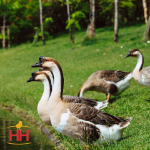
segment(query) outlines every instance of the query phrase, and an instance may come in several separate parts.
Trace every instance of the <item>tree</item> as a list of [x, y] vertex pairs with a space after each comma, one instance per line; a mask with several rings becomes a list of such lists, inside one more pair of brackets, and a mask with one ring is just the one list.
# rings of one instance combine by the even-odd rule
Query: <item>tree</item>
[[90, 24], [88, 25], [87, 34], [89, 34], [90, 37], [94, 37], [95, 35], [95, 0], [90, 0], [90, 16], [89, 14], [90, 20]]
[[[143, 42], [145, 42], [147, 40], [147, 36], [148, 36], [148, 39], [150, 41], [150, 0], [149, 0], [149, 10], [147, 15], [147, 3], [146, 3], [146, 0], [143, 0], [144, 17], [145, 17], [146, 29], [143, 37]], [[149, 16], [149, 17], [148, 17]], [[148, 18], [148, 19], [147, 19]]]
[[[67, 9], [68, 19], [68, 23], [70, 23], [70, 13], [69, 4], [68, 0], [66, 0], [67, 4]], [[69, 27], [69, 30], [71, 43], [72, 45], [74, 42], [74, 38], [72, 34], [71, 27]]]
[[118, 41], [118, 0], [115, 0], [115, 15], [114, 28], [114, 42], [117, 43]]
[[[81, 25], [80, 27], [79, 21], [83, 18], [85, 18], [85, 14], [84, 13], [80, 11], [78, 11], [74, 12], [71, 16], [71, 17], [70, 21], [67, 21], [67, 24], [66, 29], [67, 29], [71, 28], [72, 30], [72, 32], [74, 32], [76, 28], [77, 29], [80, 30], [81, 29]], [[75, 39], [75, 34], [73, 35], [72, 33], [73, 39]]]
[[43, 43], [44, 46], [45, 44], [44, 33], [43, 26], [42, 13], [42, 4], [41, 0], [39, 0], [40, 12], [40, 19], [41, 31]]
[[[148, 4], [149, 9], [148, 13], [149, 19], [150, 21], [150, 0], [149, 0], [149, 4], [148, 2], [149, 6]], [[150, 28], [149, 31], [148, 36], [149, 42], [150, 40]]]
[[[33, 44], [37, 44], [36, 43], [38, 39], [38, 36], [42, 36], [42, 32], [38, 27], [34, 27], [34, 28], [36, 31], [35, 35], [34, 36]], [[53, 21], [54, 20], [50, 17], [46, 18], [45, 19], [43, 25], [43, 27], [44, 29], [49, 28], [50, 25]], [[50, 37], [48, 32], [46, 31], [45, 30], [43, 34], [48, 35]]]
[[147, 25], [148, 20], [147, 9], [147, 5], [146, 0], [141, 0], [143, 1], [143, 5], [144, 13], [145, 22]]
[[3, 18], [3, 31], [2, 29], [3, 40], [2, 41], [3, 49], [5, 49], [5, 30], [6, 16], [6, 1], [4, 1], [4, 5]]

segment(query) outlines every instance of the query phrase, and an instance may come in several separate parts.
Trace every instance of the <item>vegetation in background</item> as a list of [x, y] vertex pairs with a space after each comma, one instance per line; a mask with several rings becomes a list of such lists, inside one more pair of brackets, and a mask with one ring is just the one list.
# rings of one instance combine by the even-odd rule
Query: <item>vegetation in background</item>
[[[6, 6], [5, 4], [5, 0], [1, 0], [0, 3], [0, 20], [3, 20], [4, 10], [5, 8], [6, 12], [6, 25], [11, 27], [10, 28], [10, 37], [11, 45], [19, 44], [26, 41], [33, 41], [33, 37], [35, 34], [34, 26], [40, 28], [40, 21], [39, 17], [40, 13], [39, 6], [39, 1], [37, 0], [7, 0]], [[47, 33], [54, 36], [55, 34], [65, 30], [66, 26], [67, 16], [67, 8], [65, 4], [67, 0], [42, 0], [43, 14], [43, 20], [50, 17], [54, 20], [53, 21], [47, 29], [45, 29], [46, 33]], [[119, 8], [119, 26], [125, 25], [127, 24], [131, 25], [140, 22], [144, 22], [144, 13], [143, 8], [142, 1], [136, 0], [119, 0], [118, 6]], [[96, 0], [95, 3], [95, 27], [97, 28], [105, 26], [109, 26], [114, 24], [114, 1], [110, 0]], [[90, 1], [84, 0], [69, 0], [70, 4], [70, 8], [71, 14], [77, 12], [75, 11], [80, 11], [84, 13], [86, 17], [79, 21], [80, 27], [86, 29], [89, 23], [90, 3]], [[0, 26], [2, 26], [4, 22], [0, 21]]]
[[[1, 94], [0, 104], [7, 106], [13, 106], [15, 110], [26, 112], [31, 117], [39, 122], [42, 122], [37, 113], [37, 105], [43, 93], [43, 84], [39, 82], [35, 82], [27, 83], [27, 81], [31, 76], [32, 72], [38, 71], [38, 68], [31, 68], [31, 65], [38, 61], [39, 56], [54, 57], [60, 64], [64, 74], [64, 95], [77, 95], [78, 91], [82, 85], [93, 72], [104, 69], [128, 71], [133, 71], [136, 65], [137, 61], [135, 58], [124, 58], [129, 49], [135, 48], [140, 50], [143, 54], [144, 58], [144, 67], [149, 66], [150, 64], [149, 60], [150, 54], [149, 52], [150, 46], [149, 42], [142, 43], [143, 32], [145, 28], [145, 24], [141, 25], [120, 28], [119, 33], [120, 36], [118, 44], [113, 42], [113, 38], [114, 32], [113, 27], [108, 27], [96, 29], [96, 39], [91, 41], [91, 40], [81, 43], [85, 34], [85, 30], [79, 31], [76, 34], [76, 41], [74, 45], [70, 45], [70, 39], [68, 38], [68, 34], [64, 34], [54, 39], [48, 40], [46, 45], [42, 47], [42, 41], [38, 42], [36, 46], [32, 46], [29, 44], [23, 44], [14, 48], [12, 48], [8, 51], [0, 51], [0, 62], [1, 66], [0, 83], [0, 96]], [[117, 97], [111, 97], [109, 106], [102, 110], [115, 116], [120, 116], [125, 118], [134, 117], [130, 125], [124, 130], [123, 139], [115, 143], [106, 143], [101, 145], [96, 143], [92, 144], [81, 144], [77, 141], [57, 132], [51, 127], [49, 128], [61, 142], [60, 149], [72, 149], [81, 150], [85, 149], [96, 150], [102, 149], [108, 150], [143, 149], [147, 150], [150, 146], [150, 137], [149, 139], [150, 132], [149, 128], [150, 120], [150, 88], [141, 86], [132, 78], [130, 88]], [[87, 92], [84, 96], [102, 101], [106, 99], [105, 94], [101, 94], [97, 92]]]
[[76, 29], [81, 30], [81, 25], [80, 27], [79, 21], [81, 21], [81, 19], [85, 18], [85, 14], [84, 13], [80, 11], [77, 11], [71, 15], [71, 17], [70, 21], [67, 21], [67, 24], [66, 29], [70, 29], [69, 28], [73, 31], [72, 32], [73, 39], [75, 39], [75, 31]]

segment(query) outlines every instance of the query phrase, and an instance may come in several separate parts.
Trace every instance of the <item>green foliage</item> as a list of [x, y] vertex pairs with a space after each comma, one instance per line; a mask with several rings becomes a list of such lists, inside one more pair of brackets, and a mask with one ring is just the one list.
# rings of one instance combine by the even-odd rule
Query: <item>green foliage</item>
[[3, 37], [1, 33], [0, 34], [0, 39], [4, 38]]
[[52, 22], [53, 24], [53, 19], [50, 17], [46, 17], [48, 18], [45, 18], [43, 25], [44, 29], [48, 29], [50, 26]]
[[84, 13], [80, 11], [78, 11], [74, 12], [71, 16], [70, 23], [68, 20], [67, 23], [68, 23], [66, 27], [66, 29], [72, 28], [73, 29], [77, 28], [79, 31], [81, 28], [80, 24], [79, 26], [79, 21], [83, 18], [85, 18], [85, 14]]
[[[134, 7], [134, 4], [132, 0], [129, 0], [125, 1], [121, 1], [120, 4], [121, 9], [122, 8], [126, 7], [130, 8]], [[135, 1], [136, 0], [134, 0], [134, 1]]]
[[54, 20], [50, 17], [49, 17], [47, 18], [46, 18], [44, 22], [46, 23], [46, 24], [54, 22], [52, 21]]
[[[4, 4], [5, 0], [0, 0], [0, 20], [3, 20], [4, 10], [6, 14], [6, 25], [11, 27], [10, 36], [11, 45], [15, 43], [20, 43], [24, 41], [32, 40], [35, 33], [34, 27], [40, 27], [39, 10], [39, 1], [35, 0], [7, 0], [7, 4]], [[67, 13], [66, 0], [42, 0], [43, 14], [43, 19], [45, 31], [51, 35], [63, 31], [67, 28], [72, 27], [77, 29], [86, 28], [89, 22], [90, 1], [84, 0], [69, 0], [70, 14], [73, 14], [77, 16], [76, 12], [80, 12], [84, 13], [84, 17], [75, 19], [74, 20], [71, 15], [71, 21], [66, 28]], [[118, 5], [119, 3], [119, 26], [123, 25], [134, 24], [140, 22], [144, 22], [144, 18], [142, 1], [136, 0], [119, 0]], [[96, 12], [95, 16], [96, 22], [96, 28], [104, 26], [114, 25], [114, 1], [110, 0], [97, 0], [95, 5]], [[0, 26], [3, 26], [3, 21], [1, 21]]]

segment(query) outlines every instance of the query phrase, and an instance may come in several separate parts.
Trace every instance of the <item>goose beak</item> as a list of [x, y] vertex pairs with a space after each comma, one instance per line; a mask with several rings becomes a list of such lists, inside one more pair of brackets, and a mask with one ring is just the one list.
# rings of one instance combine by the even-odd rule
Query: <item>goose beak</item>
[[42, 67], [43, 61], [44, 56], [40, 56], [39, 58], [39, 62], [38, 62], [35, 64], [30, 67]]
[[35, 75], [36, 77], [35, 73], [34, 71], [31, 75], [33, 76], [26, 81], [28, 82], [35, 81]]
[[26, 81], [28, 82], [35, 81], [35, 76], [33, 76]]
[[124, 57], [126, 58], [130, 56], [132, 56], [130, 52]]
[[42, 67], [42, 62], [40, 61], [35, 64], [30, 67]]

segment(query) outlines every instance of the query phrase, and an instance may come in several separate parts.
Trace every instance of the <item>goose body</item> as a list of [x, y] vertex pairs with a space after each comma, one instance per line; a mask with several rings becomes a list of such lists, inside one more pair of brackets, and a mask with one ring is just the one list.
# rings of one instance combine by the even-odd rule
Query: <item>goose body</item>
[[[32, 77], [26, 82], [37, 81], [42, 82], [44, 85], [44, 91], [42, 96], [38, 104], [37, 109], [39, 115], [43, 122], [49, 125], [51, 125], [51, 121], [49, 115], [48, 105], [48, 101], [50, 97], [52, 90], [54, 79], [52, 72], [47, 70], [43, 70], [43, 72], [41, 68], [40, 72], [36, 72], [32, 73]], [[97, 102], [97, 100], [86, 98], [81, 98], [76, 96], [64, 95], [63, 97], [63, 101], [67, 103], [80, 103], [85, 104], [89, 106], [94, 107], [98, 109], [102, 109], [106, 107], [108, 105], [107, 101], [99, 102]]]
[[81, 87], [78, 93], [78, 96], [83, 97], [85, 92], [88, 91], [95, 91], [103, 93], [106, 93], [107, 97], [107, 101], [109, 101], [110, 96], [113, 95], [118, 95], [120, 94], [127, 89], [130, 85], [130, 81], [132, 77], [132, 73], [128, 72], [112, 70], [99, 70], [91, 75], [88, 79]]
[[133, 50], [129, 50], [129, 53], [124, 57], [128, 57], [130, 56], [136, 58], [137, 58], [137, 63], [135, 69], [133, 71], [133, 77], [137, 82], [139, 84], [145, 86], [150, 87], [150, 66], [148, 67], [146, 67], [142, 69], [144, 61], [144, 58], [142, 54], [139, 50], [135, 49], [131, 49]]
[[[65, 101], [67, 103], [80, 103], [85, 104], [89, 106], [94, 107], [97, 109], [102, 109], [106, 107], [107, 107], [108, 103], [106, 100], [101, 102], [99, 102], [95, 99], [91, 99], [83, 97], [73, 96], [67, 95], [63, 95], [63, 101]], [[44, 73], [44, 72], [50, 77], [47, 77], [48, 79], [43, 80], [46, 82], [46, 80], [48, 80], [47, 83], [48, 84], [44, 87], [45, 91], [46, 91], [50, 91], [50, 93], [48, 92], [47, 93], [47, 95], [49, 95], [49, 97], [47, 96], [46, 95], [46, 99], [45, 101], [43, 97], [42, 99], [41, 97], [40, 103], [39, 101], [38, 108], [39, 108], [38, 111], [43, 110], [41, 109], [46, 108], [43, 106], [47, 106], [47, 102], [48, 100], [51, 94], [54, 80], [54, 76], [52, 72], [44, 68], [40, 68], [39, 72], [40, 71]], [[45, 92], [44, 91], [43, 95], [42, 97], [44, 96], [46, 92]], [[47, 85], [49, 85], [49, 88], [47, 88]], [[36, 66], [31, 66], [34, 67]], [[49, 90], [46, 90], [47, 89]]]
[[[29, 78], [27, 82], [36, 81], [42, 82], [44, 85], [44, 91], [42, 96], [38, 104], [37, 109], [39, 115], [43, 122], [49, 125], [51, 125], [51, 121], [49, 115], [48, 105], [48, 101], [52, 91], [52, 87], [53, 81], [52, 75], [50, 71], [42, 71], [40, 72], [36, 72], [32, 73], [32, 77], [30, 79]], [[49, 78], [50, 77], [52, 78]]]
[[116, 117], [101, 111], [100, 111], [93, 107], [88, 106], [88, 105], [76, 103], [68, 103], [64, 102], [62, 98], [63, 90], [63, 86], [64, 82], [62, 69], [61, 68], [58, 62], [52, 58], [44, 57], [42, 57], [42, 63], [40, 60], [39, 65], [41, 67], [46, 67], [48, 68], [53, 72], [55, 81], [54, 79], [53, 89], [49, 100], [48, 103], [49, 112], [51, 120], [52, 125], [57, 131], [66, 135], [72, 138], [79, 139], [77, 140], [87, 141], [91, 140], [94, 141], [98, 141], [102, 143], [105, 142], [117, 141], [118, 140], [122, 137], [123, 130], [129, 125], [132, 118], [129, 118], [125, 120], [119, 117]]

